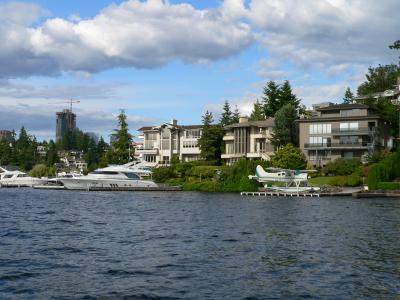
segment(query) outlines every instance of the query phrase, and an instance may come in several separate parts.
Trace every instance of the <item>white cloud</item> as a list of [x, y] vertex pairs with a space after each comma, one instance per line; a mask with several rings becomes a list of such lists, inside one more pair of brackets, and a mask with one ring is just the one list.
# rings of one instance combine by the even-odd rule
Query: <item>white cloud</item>
[[[40, 7], [30, 4], [18, 3], [18, 10], [8, 5], [0, 4], [0, 20], [6, 20], [0, 27], [0, 36], [5, 42], [0, 52], [0, 77], [14, 77], [34, 75], [53, 75], [65, 71], [96, 72], [117, 67], [152, 68], [161, 66], [176, 60], [191, 63], [205, 62], [225, 58], [240, 52], [254, 42], [250, 26], [225, 14], [222, 9], [208, 10], [197, 10], [189, 4], [170, 4], [166, 1], [158, 0], [141, 1], [137, 0], [129, 0], [119, 5], [112, 4], [104, 9], [92, 19], [80, 20], [74, 17], [72, 21], [59, 18], [49, 18], [42, 25], [35, 27], [29, 25], [43, 13]], [[10, 11], [14, 12], [9, 16]]]
[[388, 45], [399, 38], [398, 31], [400, 23], [397, 13], [400, 8], [400, 2], [396, 0], [389, 0], [382, 2], [378, 2], [371, 0], [362, 1], [354, 0], [347, 1], [337, 0], [311, 0], [307, 1], [285, 0], [252, 0], [245, 14], [259, 32], [258, 36], [275, 59], [285, 60], [302, 68], [317, 68], [323, 70], [330, 68], [333, 75], [338, 72], [342, 72], [356, 65], [366, 65], [389, 62], [394, 60], [398, 54], [388, 49]]
[[301, 100], [302, 98], [302, 103], [308, 107], [315, 103], [328, 102], [341, 102], [345, 91], [348, 85], [344, 81], [339, 83], [322, 85], [311, 85], [294, 87], [294, 92]]

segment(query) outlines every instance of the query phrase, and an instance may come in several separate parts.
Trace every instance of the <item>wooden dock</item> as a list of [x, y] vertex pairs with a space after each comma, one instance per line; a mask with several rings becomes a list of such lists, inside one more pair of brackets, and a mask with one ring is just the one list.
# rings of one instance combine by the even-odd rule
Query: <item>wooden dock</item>
[[320, 197], [320, 194], [316, 193], [293, 193], [275, 192], [277, 191], [272, 192], [268, 192], [264, 191], [266, 192], [241, 192], [240, 195], [243, 196], [257, 196], [262, 197], [260, 196], [281, 197]]
[[243, 196], [248, 196], [269, 197], [345, 197], [349, 197], [353, 196], [351, 192], [334, 192], [312, 193], [288, 193], [280, 192], [272, 191], [274, 192], [268, 191], [264, 191], [262, 192], [241, 192], [240, 195]]

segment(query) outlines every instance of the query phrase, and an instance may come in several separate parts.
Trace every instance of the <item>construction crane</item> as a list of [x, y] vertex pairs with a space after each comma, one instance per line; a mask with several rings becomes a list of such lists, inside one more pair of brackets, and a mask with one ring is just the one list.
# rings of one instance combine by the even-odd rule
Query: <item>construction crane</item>
[[51, 104], [59, 104], [66, 103], [70, 104], [70, 110], [72, 113], [72, 107], [73, 103], [80, 103], [80, 101], [79, 100], [75, 100], [71, 99], [67, 101], [54, 102], [48, 103]]

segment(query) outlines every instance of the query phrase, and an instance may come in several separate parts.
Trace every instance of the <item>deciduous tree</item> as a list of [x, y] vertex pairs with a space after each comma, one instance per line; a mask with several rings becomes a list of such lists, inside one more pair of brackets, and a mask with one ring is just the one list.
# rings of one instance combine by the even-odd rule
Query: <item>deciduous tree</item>
[[291, 144], [287, 144], [279, 149], [276, 153], [271, 159], [271, 163], [273, 167], [280, 168], [298, 170], [306, 168], [306, 161], [304, 153], [300, 149], [295, 147]]

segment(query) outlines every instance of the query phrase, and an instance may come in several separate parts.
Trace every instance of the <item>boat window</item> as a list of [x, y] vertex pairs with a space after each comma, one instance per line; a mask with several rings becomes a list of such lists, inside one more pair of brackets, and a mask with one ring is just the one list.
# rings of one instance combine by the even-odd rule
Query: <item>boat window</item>
[[137, 180], [141, 179], [140, 178], [137, 174], [128, 172], [123, 173], [130, 179]]
[[18, 174], [17, 178], [18, 177], [27, 177], [27, 175], [25, 174]]
[[13, 174], [7, 174], [6, 176], [5, 174], [3, 178], [6, 179], [14, 177], [13, 176]]
[[95, 171], [90, 174], [96, 174], [111, 175], [116, 175], [119, 173], [115, 171]]

